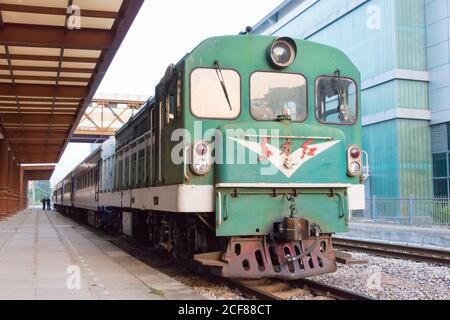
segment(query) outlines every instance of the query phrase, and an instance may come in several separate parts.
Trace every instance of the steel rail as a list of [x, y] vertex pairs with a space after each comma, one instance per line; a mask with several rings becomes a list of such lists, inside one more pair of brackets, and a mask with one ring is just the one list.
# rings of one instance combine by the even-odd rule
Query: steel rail
[[308, 279], [300, 279], [295, 281], [292, 283], [311, 289], [315, 293], [326, 296], [331, 297], [337, 300], [375, 300], [377, 299], [361, 294], [357, 293], [344, 289], [329, 285], [319, 282]]
[[441, 250], [427, 248], [423, 248], [405, 245], [386, 243], [373, 242], [362, 240], [351, 239], [333, 238], [333, 245], [335, 249], [354, 251], [359, 251], [380, 256], [397, 258], [415, 261], [433, 263], [446, 266], [450, 266], [450, 252]]
[[[293, 289], [298, 288], [310, 290], [314, 295], [328, 297], [337, 300], [376, 300], [368, 296], [346, 290], [308, 279], [300, 279], [298, 280], [290, 281], [288, 282]], [[233, 279], [220, 278], [220, 281], [224, 281], [229, 286], [240, 291], [244, 295], [250, 298], [261, 300], [286, 300], [276, 295], [276, 293], [270, 292], [262, 289], [257, 286], [252, 285], [239, 280]]]
[[283, 299], [267, 291], [259, 289], [258, 287], [247, 284], [242, 281], [234, 279], [222, 278], [218, 278], [216, 279], [226, 283], [230, 287], [236, 289], [242, 293], [242, 294], [251, 299], [253, 298], [259, 300], [266, 300], [270, 301], [279, 300], [283, 300]]

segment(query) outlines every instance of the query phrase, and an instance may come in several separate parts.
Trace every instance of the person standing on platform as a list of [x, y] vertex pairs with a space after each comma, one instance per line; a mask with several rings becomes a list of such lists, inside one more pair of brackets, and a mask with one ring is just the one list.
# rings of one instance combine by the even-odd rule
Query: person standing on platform
[[45, 211], [46, 209], [46, 202], [47, 204], [46, 200], [47, 202], [46, 197], [43, 197], [42, 201], [43, 209], [41, 209]]
[[47, 210], [51, 210], [51, 202], [50, 197], [47, 197], [46, 201], [47, 209]]

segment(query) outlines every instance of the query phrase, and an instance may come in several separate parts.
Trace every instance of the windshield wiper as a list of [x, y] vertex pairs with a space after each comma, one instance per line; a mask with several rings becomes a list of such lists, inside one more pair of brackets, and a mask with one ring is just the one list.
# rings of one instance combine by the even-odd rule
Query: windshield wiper
[[221, 68], [218, 61], [216, 60], [215, 59], [214, 63], [216, 70], [217, 75], [220, 82], [226, 99], [228, 104], [231, 111], [233, 110], [229, 96], [224, 79]]

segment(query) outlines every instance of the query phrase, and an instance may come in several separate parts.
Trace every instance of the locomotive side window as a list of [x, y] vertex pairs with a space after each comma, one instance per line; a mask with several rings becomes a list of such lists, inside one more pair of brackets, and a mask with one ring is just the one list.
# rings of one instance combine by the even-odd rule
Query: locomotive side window
[[351, 125], [357, 122], [357, 91], [355, 82], [352, 80], [344, 78], [332, 77], [321, 77], [317, 80], [316, 87], [316, 115], [318, 120], [323, 123], [334, 124]]
[[279, 115], [290, 115], [292, 120], [296, 122], [302, 122], [306, 120], [307, 116], [307, 86], [306, 80], [302, 75], [297, 74], [266, 72], [256, 72], [251, 75], [250, 86], [251, 105], [250, 109], [252, 116], [257, 120], [262, 120], [267, 121], [276, 120]]
[[191, 98], [191, 110], [194, 116], [199, 118], [220, 119], [234, 119], [238, 117], [241, 111], [241, 83], [240, 76], [236, 71], [227, 69], [218, 69], [198, 68], [193, 71], [191, 75], [191, 88], [190, 92]]
[[151, 173], [150, 175], [151, 167], [151, 160], [152, 162], [151, 155], [151, 147], [147, 145], [145, 153], [146, 152], [145, 160], [146, 158], [145, 165], [146, 174], [145, 181], [145, 186], [150, 186], [151, 180]]
[[116, 186], [116, 190], [119, 191], [123, 189], [123, 170], [124, 164], [123, 166], [123, 161], [121, 158], [118, 162], [118, 167], [116, 175], [117, 182]]
[[145, 185], [145, 149], [143, 149], [139, 151], [138, 158], [138, 177], [137, 186], [140, 187], [144, 187]]
[[175, 98], [173, 94], [169, 94], [166, 98], [165, 105], [166, 121], [166, 125], [172, 125], [175, 119]]
[[124, 183], [123, 185], [124, 189], [128, 189], [130, 186], [130, 156], [128, 156], [125, 158], [124, 173]]
[[175, 121], [176, 116], [177, 112], [176, 100], [177, 88], [177, 78], [173, 77], [170, 84], [169, 85], [168, 92], [166, 93], [165, 102], [165, 124], [168, 126], [172, 125]]
[[131, 167], [130, 182], [129, 186], [132, 188], [136, 188], [137, 184], [136, 176], [137, 164], [137, 153], [133, 153], [131, 157]]

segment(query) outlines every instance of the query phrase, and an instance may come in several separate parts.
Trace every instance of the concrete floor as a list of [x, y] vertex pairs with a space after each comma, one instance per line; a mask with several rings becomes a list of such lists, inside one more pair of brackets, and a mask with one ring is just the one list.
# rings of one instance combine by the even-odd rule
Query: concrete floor
[[84, 227], [61, 215], [52, 211], [43, 211], [39, 209], [29, 209], [19, 214], [6, 218], [0, 219], [0, 300], [13, 300], [17, 299], [34, 300], [72, 300], [76, 299], [89, 300], [129, 300], [201, 299], [193, 291], [177, 281], [141, 262]]

